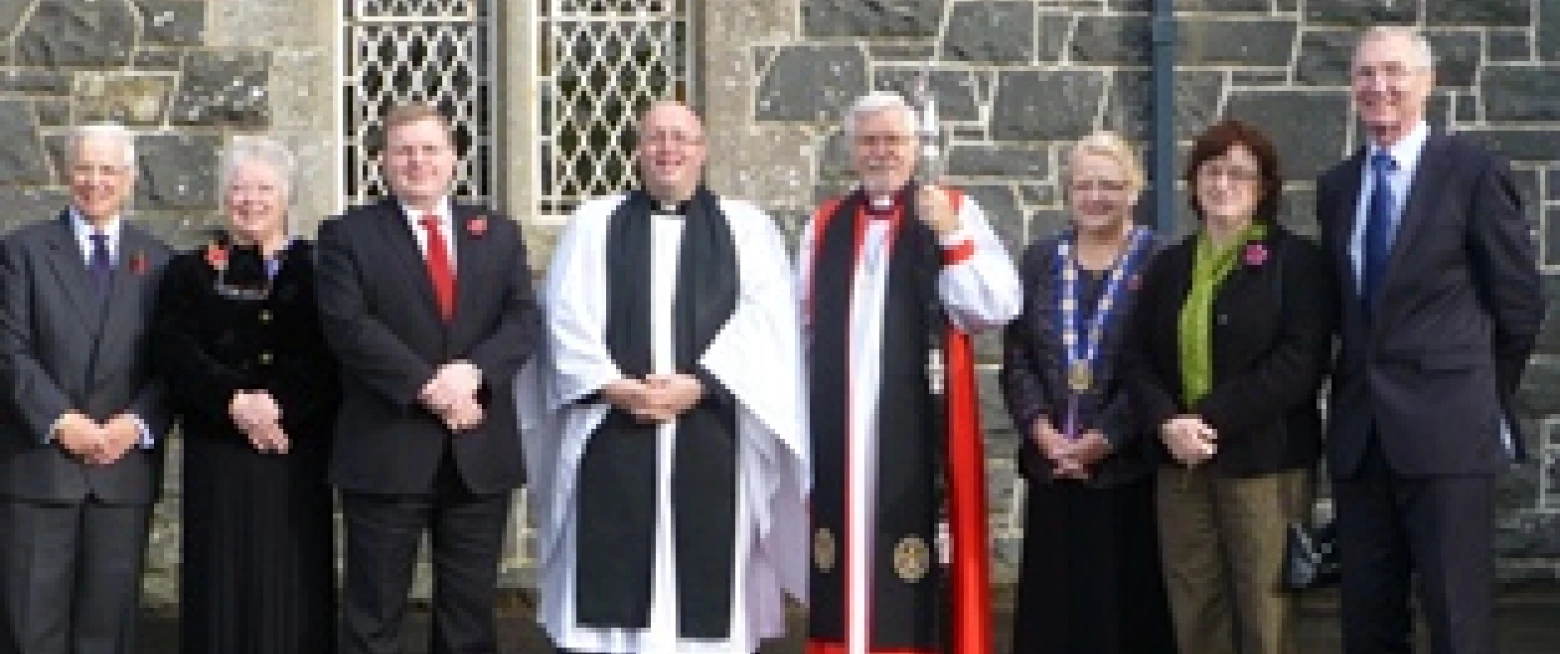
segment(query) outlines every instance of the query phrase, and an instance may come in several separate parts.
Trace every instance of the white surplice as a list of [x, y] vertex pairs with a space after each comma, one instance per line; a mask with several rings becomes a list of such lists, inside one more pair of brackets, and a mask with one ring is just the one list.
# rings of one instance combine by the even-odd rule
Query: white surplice
[[[881, 348], [888, 273], [892, 257], [890, 220], [870, 220], [863, 235], [854, 268], [849, 337], [849, 416], [846, 501], [858, 510], [847, 511], [849, 532], [857, 536], [845, 540], [845, 561], [850, 578], [845, 586], [852, 591], [843, 604], [846, 611], [846, 651], [851, 654], [865, 654], [868, 650], [868, 597], [871, 587], [869, 555], [873, 548], [879, 434], [877, 430], [881, 371]], [[952, 325], [969, 335], [1004, 325], [1018, 314], [1022, 303], [1022, 290], [1016, 269], [978, 204], [966, 195], [957, 207], [961, 228], [940, 239], [944, 250], [960, 250], [973, 241], [974, 253], [960, 262], [944, 265], [938, 274], [937, 289], [944, 311]], [[811, 220], [804, 230], [798, 274], [803, 295], [809, 292], [816, 242], [815, 224]], [[813, 342], [813, 336], [804, 336], [805, 342]], [[834, 219], [852, 220], [849, 215]]]
[[[616, 196], [583, 204], [571, 218], [552, 260], [544, 294], [548, 335], [545, 354], [521, 374], [516, 390], [530, 482], [529, 498], [536, 525], [540, 599], [538, 618], [557, 646], [572, 650], [616, 653], [751, 654], [762, 638], [782, 636], [785, 629], [783, 593], [805, 602], [808, 522], [804, 504], [810, 483], [796, 293], [781, 236], [768, 216], [746, 202], [720, 200], [733, 236], [740, 283], [735, 311], [699, 361], [730, 393], [736, 401], [738, 489], [732, 623], [727, 640], [684, 639], [679, 636], [670, 474], [676, 422], [658, 427], [658, 489], [651, 615], [647, 629], [601, 629], [580, 625], [575, 617], [574, 578], [578, 472], [587, 440], [609, 411], [606, 403], [578, 401], [623, 376], [612, 359], [605, 340], [607, 307], [606, 239], [610, 217], [624, 198]], [[652, 294], [652, 358], [656, 372], [673, 372], [672, 320], [682, 219], [653, 217]]]

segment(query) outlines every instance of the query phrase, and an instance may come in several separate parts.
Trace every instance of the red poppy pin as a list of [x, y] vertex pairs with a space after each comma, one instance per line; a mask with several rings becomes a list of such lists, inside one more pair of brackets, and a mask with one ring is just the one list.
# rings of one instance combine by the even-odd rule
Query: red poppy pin
[[1139, 274], [1133, 274], [1127, 281], [1127, 287], [1129, 291], [1136, 291], [1140, 289], [1142, 284], [1141, 275]]
[[220, 272], [224, 270], [227, 264], [228, 258], [228, 251], [216, 243], [212, 243], [207, 246], [204, 255], [206, 262], [215, 270]]
[[144, 252], [136, 251], [130, 258], [128, 262], [129, 271], [133, 274], [138, 275], [142, 275], [146, 273], [149, 267], [147, 258]]
[[1259, 243], [1252, 243], [1247, 246], [1243, 255], [1243, 259], [1246, 265], [1255, 267], [1263, 265], [1267, 260], [1269, 256], [1269, 252], [1263, 244]]
[[481, 238], [486, 233], [488, 225], [486, 216], [478, 216], [467, 221], [467, 229], [471, 236], [475, 238]]

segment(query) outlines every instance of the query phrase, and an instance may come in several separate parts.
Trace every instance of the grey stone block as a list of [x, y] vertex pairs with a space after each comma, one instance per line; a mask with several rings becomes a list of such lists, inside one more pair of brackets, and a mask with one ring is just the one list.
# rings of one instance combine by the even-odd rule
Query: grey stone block
[[55, 218], [69, 203], [68, 191], [58, 188], [21, 188], [0, 186], [0, 207], [4, 207], [4, 211], [0, 213], [0, 231], [6, 232], [25, 224]]
[[0, 92], [27, 95], [68, 95], [70, 91], [71, 75], [68, 71], [34, 68], [12, 68], [0, 73]]
[[1036, 59], [1041, 62], [1059, 62], [1067, 47], [1067, 39], [1072, 27], [1073, 15], [1047, 12], [1039, 15], [1037, 20]]
[[1560, 203], [1560, 167], [1550, 168], [1547, 180], [1546, 188], [1548, 189], [1548, 200], [1552, 202]]
[[1481, 49], [1481, 40], [1478, 34], [1469, 32], [1426, 33], [1426, 38], [1430, 41], [1435, 57], [1436, 83], [1438, 87], [1473, 87], [1477, 82], [1477, 71], [1482, 58]]
[[180, 125], [263, 127], [270, 123], [269, 94], [269, 78], [270, 60], [268, 53], [254, 52], [191, 51], [185, 56], [183, 81], [179, 89], [170, 114], [170, 122]]
[[[1153, 80], [1151, 72], [1121, 70], [1113, 74], [1105, 116], [1105, 128], [1122, 132], [1127, 138], [1143, 143], [1152, 139], [1153, 101]], [[1174, 90], [1174, 130], [1176, 140], [1188, 140], [1194, 138], [1217, 118], [1217, 108], [1224, 84], [1224, 73], [1213, 71], [1180, 70], [1175, 73]]]
[[[1544, 274], [1542, 285], [1547, 306], [1551, 307], [1541, 328], [1536, 344], [1535, 351], [1541, 354], [1560, 354], [1560, 321], [1553, 307], [1560, 306], [1560, 274]], [[1548, 259], [1545, 263], [1552, 265], [1560, 264], [1560, 238], [1555, 237], [1552, 230], [1547, 230], [1545, 235]], [[1552, 208], [1548, 213], [1551, 220], [1560, 218]], [[1560, 438], [1560, 428], [1551, 432], [1551, 437]], [[1560, 442], [1551, 441], [1556, 447], [1560, 447]]]
[[1025, 244], [1032, 243], [1037, 239], [1050, 237], [1059, 233], [1069, 225], [1069, 218], [1065, 209], [1040, 209], [1032, 212], [1027, 232], [1027, 240]]
[[1295, 20], [1284, 19], [1220, 20], [1199, 18], [1180, 20], [1178, 28], [1177, 65], [1206, 66], [1216, 65], [1285, 67], [1290, 65], [1297, 27]]
[[1481, 141], [1493, 150], [1512, 160], [1542, 162], [1553, 160], [1560, 149], [1560, 132], [1552, 129], [1522, 129], [1475, 127], [1459, 128], [1459, 132]]
[[1012, 455], [1009, 449], [1016, 444], [1016, 437], [1001, 394], [996, 368], [983, 367], [976, 371], [977, 383], [980, 401], [982, 425], [986, 434], [986, 448], [988, 457], [995, 455], [1000, 457]]
[[1280, 70], [1233, 70], [1230, 77], [1232, 85], [1241, 86], [1274, 85], [1286, 85], [1288, 80], [1288, 71]]
[[47, 184], [50, 180], [50, 171], [44, 151], [40, 146], [37, 120], [28, 102], [19, 100], [0, 100], [0, 140], [5, 146], [0, 148], [0, 184], [31, 185]]
[[1248, 121], [1265, 131], [1282, 157], [1282, 169], [1285, 179], [1309, 180], [1342, 158], [1345, 153], [1349, 98], [1346, 92], [1274, 90], [1241, 90], [1230, 94], [1228, 116]]
[[1268, 0], [1183, 0], [1176, 3], [1176, 10], [1181, 11], [1212, 12], [1268, 12], [1270, 8]]
[[65, 98], [44, 98], [35, 100], [32, 102], [40, 126], [49, 127], [67, 126], [71, 123], [71, 105], [69, 100]]
[[[1061, 206], [1063, 199], [1057, 188], [1057, 184], [1047, 183], [1027, 183], [1017, 185], [1021, 205], [1029, 207], [1043, 207], [1048, 208]], [[1062, 171], [1057, 171], [1058, 178], [1066, 174]], [[1058, 184], [1064, 180], [1058, 179]]]
[[16, 59], [19, 64], [42, 66], [114, 66], [129, 63], [138, 28], [132, 8], [126, 0], [46, 0], [38, 3], [15, 38]]
[[[946, 121], [973, 121], [979, 118], [979, 102], [989, 96], [989, 77], [986, 73], [963, 70], [942, 70], [932, 69], [929, 76], [930, 87], [937, 101], [939, 119]], [[913, 100], [912, 95], [921, 73], [920, 67], [897, 67], [883, 66], [876, 69], [874, 89], [898, 92], [907, 99]]]
[[1048, 150], [1023, 146], [976, 144], [952, 146], [948, 152], [947, 174], [957, 177], [989, 177], [1010, 178], [1016, 181], [1045, 179], [1050, 176]]
[[801, 4], [803, 32], [808, 37], [926, 37], [936, 35], [942, 11], [943, 0], [804, 0]]
[[[1551, 204], [1541, 207], [1540, 238], [1544, 245], [1543, 254], [1543, 263], [1550, 266], [1560, 265], [1560, 205]], [[1552, 309], [1549, 314], [1551, 322], [1560, 322], [1556, 320]], [[1554, 353], [1560, 353], [1560, 348], [1556, 348]]]
[[1527, 30], [1491, 30], [1486, 33], [1490, 62], [1523, 62], [1533, 60], [1533, 41]]
[[1319, 226], [1315, 213], [1315, 195], [1313, 190], [1290, 189], [1284, 191], [1282, 195], [1282, 202], [1279, 213], [1279, 223], [1301, 235], [1314, 238], [1319, 235]]
[[134, 56], [133, 67], [142, 70], [178, 70], [182, 64], [184, 52], [178, 49], [158, 49], [138, 48]]
[[136, 193], [136, 207], [143, 210], [213, 210], [217, 208], [216, 178], [217, 152], [220, 146], [220, 137], [209, 135], [169, 134], [154, 134], [140, 137], [136, 142], [140, 161]]
[[1000, 141], [1069, 140], [1080, 137], [1093, 127], [1093, 119], [1106, 91], [1106, 79], [1103, 73], [1090, 71], [1065, 70], [1061, 71], [1003, 71], [998, 74], [991, 123], [992, 138]]
[[73, 87], [74, 115], [76, 122], [95, 122], [112, 121], [134, 126], [152, 126], [160, 123], [175, 83], [175, 73], [150, 73], [141, 71], [78, 72]]
[[768, 120], [826, 122], [838, 122], [852, 102], [867, 90], [866, 59], [858, 47], [846, 45], [800, 46], [783, 48], [776, 54], [774, 62], [763, 75], [758, 88], [756, 118], [761, 121]]
[[1515, 408], [1521, 415], [1560, 415], [1560, 392], [1556, 392], [1560, 387], [1560, 364], [1534, 359], [1524, 370], [1520, 385], [1515, 397]]
[[1536, 27], [1536, 52], [1540, 59], [1550, 61], [1560, 61], [1560, 0], [1538, 0], [1539, 18]]
[[1308, 29], [1301, 34], [1301, 49], [1295, 68], [1295, 78], [1299, 84], [1322, 86], [1349, 86], [1353, 47], [1358, 37], [1354, 30], [1329, 30]]
[[1518, 27], [1528, 25], [1531, 19], [1531, 9], [1530, 0], [1480, 0], [1476, 1], [1456, 0], [1436, 0], [1425, 2], [1425, 22], [1430, 25], [1454, 25], [1509, 26]]
[[[1483, 95], [1486, 120], [1494, 122], [1517, 121], [1560, 121], [1560, 64], [1533, 65], [1490, 65], [1485, 68], [1483, 80]], [[1552, 152], [1551, 157], [1560, 155]]]
[[206, 2], [199, 0], [136, 0], [142, 11], [145, 42], [169, 45], [199, 45], [203, 41], [205, 20]]
[[936, 60], [936, 46], [932, 44], [876, 43], [868, 43], [867, 49], [871, 59], [875, 62], [909, 62], [920, 63]]
[[1036, 27], [1035, 4], [1029, 0], [1019, 1], [1004, 0], [988, 2], [972, 2], [953, 5], [943, 40], [944, 58], [957, 61], [984, 63], [1025, 63], [1033, 59]]
[[1412, 23], [1417, 15], [1421, 0], [1395, 0], [1391, 2], [1351, 0], [1306, 0], [1304, 18], [1308, 23], [1335, 24], [1361, 26], [1388, 23]]
[[[1501, 515], [1495, 535], [1495, 548], [1501, 557], [1516, 558], [1560, 557], [1560, 514], [1525, 511]], [[1547, 499], [1549, 506], [1556, 506], [1560, 498], [1553, 495]], [[1550, 468], [1551, 479], [1560, 480], [1560, 475], [1555, 475], [1553, 467]]]
[[1150, 17], [1139, 15], [1082, 15], [1077, 18], [1077, 27], [1071, 43], [1071, 55], [1074, 62], [1095, 65], [1119, 65], [1142, 66], [1150, 63], [1151, 27]]

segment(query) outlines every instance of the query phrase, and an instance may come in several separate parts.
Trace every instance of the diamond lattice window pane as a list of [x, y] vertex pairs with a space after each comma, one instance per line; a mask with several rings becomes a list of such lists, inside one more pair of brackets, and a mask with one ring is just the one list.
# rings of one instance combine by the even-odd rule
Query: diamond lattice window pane
[[548, 213], [567, 211], [589, 196], [621, 192], [636, 184], [632, 163], [632, 132], [635, 115], [654, 101], [668, 98], [686, 99], [694, 53], [687, 39], [688, 2], [669, 0], [553, 0], [550, 14], [543, 16], [544, 28], [540, 46], [543, 151], [542, 168], [542, 211]]
[[486, 11], [479, 15], [474, 0], [354, 0], [348, 24], [348, 49], [344, 114], [347, 196], [350, 203], [362, 203], [388, 194], [372, 149], [379, 139], [383, 115], [396, 105], [417, 102], [435, 104], [454, 125], [458, 155], [455, 196], [489, 204], [493, 199], [492, 97], [488, 86], [491, 79], [490, 26]]

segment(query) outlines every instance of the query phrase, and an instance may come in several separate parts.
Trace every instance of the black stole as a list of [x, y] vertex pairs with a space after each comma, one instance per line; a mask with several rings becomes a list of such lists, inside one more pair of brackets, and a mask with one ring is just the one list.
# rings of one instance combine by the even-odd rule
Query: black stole
[[[581, 625], [600, 628], [647, 628], [652, 595], [657, 469], [655, 428], [614, 407], [589, 439], [580, 468], [576, 555], [576, 612]], [[672, 482], [680, 634], [684, 637], [713, 639], [729, 637], [734, 556], [736, 483], [735, 410], [703, 373], [707, 398], [678, 418]], [[685, 205], [672, 323], [677, 371], [695, 374], [698, 359], [735, 310], [739, 285], [735, 243], [715, 196], [701, 187]], [[604, 340], [624, 375], [639, 378], [652, 372], [651, 294], [653, 199], [641, 190], [631, 193], [610, 218], [606, 241], [608, 311]]]
[[[870, 647], [874, 650], [934, 651], [941, 649], [943, 573], [934, 558], [925, 575], [911, 582], [896, 571], [895, 548], [905, 537], [916, 537], [929, 546], [935, 542], [935, 526], [941, 500], [939, 472], [944, 444], [940, 401], [930, 393], [926, 367], [928, 353], [946, 327], [936, 286], [943, 256], [935, 233], [915, 216], [913, 183], [897, 199], [904, 212], [892, 241], [884, 307], [879, 405], [876, 506], [872, 508], [875, 524], [874, 545], [869, 554]], [[810, 508], [814, 530], [828, 530], [836, 544], [833, 565], [827, 570], [811, 567], [809, 638], [842, 643], [845, 639], [847, 542], [847, 456], [850, 372], [849, 365], [850, 320], [857, 253], [858, 219], [867, 197], [858, 190], [842, 200], [819, 233], [811, 275], [809, 380], [810, 424], [814, 461], [814, 487]]]

